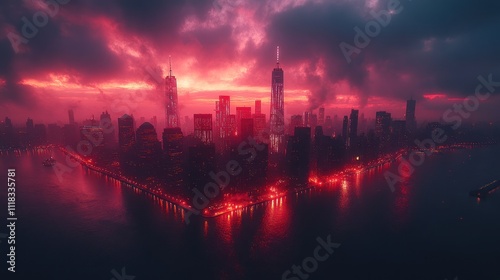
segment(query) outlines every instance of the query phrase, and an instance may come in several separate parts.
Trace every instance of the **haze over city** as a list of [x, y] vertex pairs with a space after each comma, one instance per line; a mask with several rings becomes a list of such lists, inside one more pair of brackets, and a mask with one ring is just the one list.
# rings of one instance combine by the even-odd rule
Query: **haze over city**
[[[7, 35], [12, 32], [21, 35], [25, 17], [31, 24], [36, 11], [55, 9], [41, 1], [5, 2], [1, 4], [2, 39], [0, 43], [0, 104], [2, 111], [18, 123], [29, 117], [45, 122], [65, 121], [67, 109], [74, 109], [77, 116], [82, 119], [109, 109], [109, 100], [140, 90], [146, 92], [146, 100], [133, 110], [137, 116], [161, 116], [164, 108], [156, 101], [161, 95], [144, 71], [146, 67], [157, 69], [164, 77], [168, 71], [168, 57], [172, 57], [173, 72], [178, 81], [180, 116], [213, 112], [213, 102], [221, 95], [230, 95], [235, 106], [249, 106], [256, 99], [263, 100], [263, 111], [269, 111], [269, 73], [276, 61], [275, 47], [280, 46], [281, 65], [286, 71], [286, 117], [304, 112], [306, 108], [326, 107], [327, 114], [347, 115], [351, 108], [358, 108], [369, 117], [380, 109], [391, 111], [396, 118], [404, 118], [403, 102], [412, 97], [420, 103], [417, 114], [421, 120], [437, 121], [447, 109], [475, 91], [478, 75], [499, 74], [498, 62], [495, 58], [500, 42], [491, 38], [500, 25], [497, 13], [499, 4], [493, 1], [482, 1], [472, 4], [467, 1], [400, 1], [401, 12], [392, 15], [390, 21], [360, 54], [353, 54], [351, 63], [347, 63], [339, 45], [342, 41], [354, 46], [355, 27], [363, 28], [373, 17], [369, 12], [387, 10], [387, 1], [219, 1], [109, 1], [104, 5], [99, 1], [69, 1], [58, 9], [27, 43], [12, 44]], [[500, 103], [497, 92], [471, 118], [482, 120], [498, 119], [498, 114], [493, 114]]]

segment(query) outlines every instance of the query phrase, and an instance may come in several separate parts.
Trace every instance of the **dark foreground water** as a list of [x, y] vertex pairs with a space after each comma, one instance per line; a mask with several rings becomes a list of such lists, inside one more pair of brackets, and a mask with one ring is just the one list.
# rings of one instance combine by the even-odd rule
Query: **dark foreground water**
[[[99, 279], [132, 280], [122, 275], [122, 268], [136, 280], [179, 279], [282, 279], [283, 273], [306, 260], [310, 273], [303, 270], [302, 278], [291, 273], [287, 279], [453, 279], [500, 279], [500, 190], [481, 202], [467, 195], [470, 190], [500, 177], [499, 146], [451, 152], [429, 158], [393, 194], [382, 175], [387, 170], [395, 170], [392, 166], [351, 177], [338, 184], [286, 197], [277, 201], [206, 221], [196, 218], [188, 225], [184, 224], [182, 212], [172, 205], [164, 204], [107, 178], [77, 167], [60, 182], [52, 169], [41, 165], [41, 161], [50, 155], [46, 152], [34, 152], [0, 157], [0, 178], [3, 185], [0, 189], [1, 223], [0, 233], [6, 233], [7, 169], [15, 166], [17, 183], [16, 274], [7, 273], [7, 244], [4, 238], [0, 244], [0, 264], [2, 279], [92, 280]], [[315, 267], [311, 260], [318, 245], [317, 237], [326, 240], [329, 234], [332, 242], [341, 244], [330, 256]], [[62, 161], [62, 155], [55, 156]]]

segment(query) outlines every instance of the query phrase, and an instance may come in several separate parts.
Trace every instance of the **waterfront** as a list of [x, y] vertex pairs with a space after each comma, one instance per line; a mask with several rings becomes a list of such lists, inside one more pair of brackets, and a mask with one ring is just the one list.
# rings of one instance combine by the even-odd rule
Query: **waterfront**
[[[283, 272], [310, 255], [316, 244], [316, 238], [332, 234], [332, 241], [342, 244], [328, 260], [319, 264], [318, 270], [311, 275], [311, 279], [442, 279], [497, 279], [500, 275], [495, 266], [500, 260], [500, 210], [500, 192], [496, 192], [486, 199], [478, 200], [469, 196], [469, 191], [498, 178], [499, 162], [494, 156], [499, 154], [499, 146], [447, 152], [442, 156], [430, 157], [392, 194], [382, 173], [395, 167], [383, 167], [355, 175], [328, 186], [307, 190], [266, 203], [206, 220], [196, 216], [188, 226], [184, 223], [182, 211], [177, 207], [125, 186], [113, 179], [80, 167], [74, 168], [60, 183], [52, 169], [42, 166], [41, 161], [49, 155], [46, 151], [24, 153], [20, 155], [2, 156], [0, 162], [3, 171], [14, 166], [17, 170], [18, 240], [18, 275], [41, 276], [45, 279], [111, 279], [111, 269], [119, 271], [125, 266], [128, 275], [134, 275], [138, 279], [280, 279]], [[5, 243], [1, 243], [3, 264], [5, 259]], [[2, 189], [0, 198], [6, 202], [6, 190]], [[63, 154], [55, 154], [58, 160], [63, 161]]]

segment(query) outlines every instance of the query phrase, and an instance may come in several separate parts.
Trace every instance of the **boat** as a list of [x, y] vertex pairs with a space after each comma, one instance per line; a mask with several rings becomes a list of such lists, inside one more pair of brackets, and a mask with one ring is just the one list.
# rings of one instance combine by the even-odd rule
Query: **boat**
[[46, 159], [41, 163], [45, 166], [50, 167], [55, 165], [56, 161], [53, 157], [51, 157]]
[[488, 194], [492, 192], [496, 189], [500, 187], [500, 180], [495, 180], [487, 184], [476, 190], [471, 191], [469, 194], [470, 196], [474, 196], [479, 198], [487, 196]]

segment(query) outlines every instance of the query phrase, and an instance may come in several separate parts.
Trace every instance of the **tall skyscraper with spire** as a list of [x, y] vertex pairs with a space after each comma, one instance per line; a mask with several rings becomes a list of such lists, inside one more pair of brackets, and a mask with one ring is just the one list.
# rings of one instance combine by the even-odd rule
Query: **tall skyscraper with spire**
[[169, 57], [169, 73], [167, 77], [166, 75], [165, 81], [166, 113], [166, 128], [180, 127], [178, 107], [178, 103], [177, 86], [176, 77], [172, 75], [172, 70], [171, 61]]
[[279, 47], [277, 47], [277, 58], [276, 67], [273, 69], [272, 74], [271, 102], [270, 109], [270, 143], [271, 153], [284, 153], [284, 147], [283, 143], [284, 135], [284, 74], [283, 70], [280, 66], [279, 61]]

